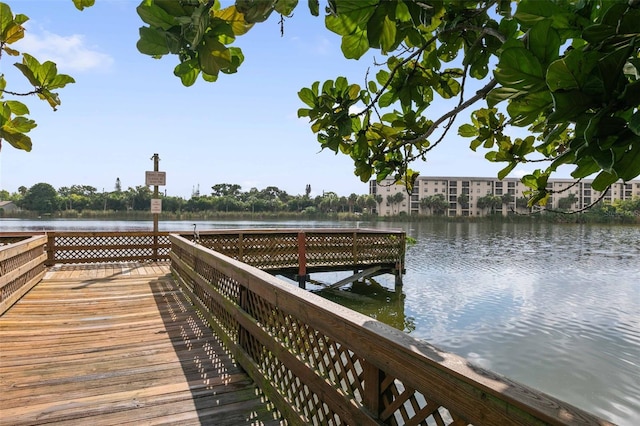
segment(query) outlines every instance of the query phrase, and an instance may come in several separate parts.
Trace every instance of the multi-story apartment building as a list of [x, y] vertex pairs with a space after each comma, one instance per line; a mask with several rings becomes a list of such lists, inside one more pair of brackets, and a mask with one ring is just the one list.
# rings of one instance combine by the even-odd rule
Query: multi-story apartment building
[[[529, 211], [523, 193], [528, 190], [517, 178], [507, 178], [503, 179], [480, 177], [434, 177], [420, 176], [416, 181], [412, 193], [408, 195], [403, 184], [393, 184], [392, 180], [388, 179], [378, 183], [374, 180], [370, 181], [369, 194], [378, 196], [378, 214], [382, 216], [395, 215], [403, 212], [410, 215], [423, 214], [423, 215], [442, 214], [446, 216], [483, 216], [491, 212], [507, 215], [514, 212], [525, 213]], [[547, 209], [579, 210], [598, 200], [602, 193], [591, 188], [592, 180], [550, 179], [547, 188], [554, 191], [547, 203]], [[604, 196], [602, 201], [627, 200], [640, 196], [640, 180], [614, 183]], [[440, 202], [437, 206], [423, 200], [435, 196], [440, 200], [444, 199], [445, 203]], [[493, 204], [489, 203], [487, 195], [494, 197]], [[496, 201], [496, 197], [500, 197], [501, 201]]]

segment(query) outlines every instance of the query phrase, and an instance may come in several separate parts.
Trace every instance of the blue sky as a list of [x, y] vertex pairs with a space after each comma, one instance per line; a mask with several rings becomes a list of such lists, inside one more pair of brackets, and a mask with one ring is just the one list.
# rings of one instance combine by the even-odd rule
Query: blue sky
[[[368, 186], [353, 174], [353, 163], [348, 157], [321, 150], [306, 119], [297, 119], [297, 109], [303, 105], [296, 95], [300, 88], [341, 75], [363, 86], [366, 69], [372, 66], [371, 59], [358, 61], [344, 59], [340, 51], [340, 39], [324, 28], [323, 19], [310, 16], [304, 1], [285, 26], [285, 35], [281, 37], [276, 17], [256, 26], [247, 34], [238, 38], [235, 45], [243, 49], [245, 61], [235, 75], [221, 75], [216, 83], [199, 82], [187, 89], [172, 73], [178, 59], [171, 57], [155, 60], [137, 52], [138, 30], [142, 23], [135, 11], [138, 0], [97, 0], [96, 5], [81, 12], [74, 8], [71, 0], [5, 0], [15, 13], [23, 13], [30, 17], [25, 38], [16, 48], [30, 53], [41, 61], [52, 60], [58, 64], [59, 71], [73, 76], [77, 82], [59, 91], [62, 104], [56, 113], [36, 98], [25, 99], [38, 126], [30, 134], [34, 143], [32, 152], [17, 151], [6, 142], [0, 154], [0, 188], [13, 192], [21, 186], [29, 187], [39, 182], [48, 182], [56, 188], [78, 184], [95, 186], [99, 191], [114, 189], [116, 178], [120, 178], [123, 189], [144, 184], [144, 171], [153, 169], [152, 154], [160, 154], [160, 170], [167, 172], [166, 194], [189, 198], [194, 188], [207, 195], [212, 185], [219, 183], [240, 184], [243, 190], [276, 186], [292, 195], [303, 194], [308, 183], [314, 196], [328, 190], [343, 195], [368, 193]], [[430, 154], [427, 163], [416, 163], [413, 168], [428, 176], [494, 176], [504, 166], [487, 162], [482, 153], [469, 150], [469, 141], [452, 134]], [[16, 58], [4, 55], [0, 64], [0, 71], [7, 76], [9, 91], [23, 78], [12, 69]], [[518, 169], [511, 176], [519, 176], [530, 170]]]

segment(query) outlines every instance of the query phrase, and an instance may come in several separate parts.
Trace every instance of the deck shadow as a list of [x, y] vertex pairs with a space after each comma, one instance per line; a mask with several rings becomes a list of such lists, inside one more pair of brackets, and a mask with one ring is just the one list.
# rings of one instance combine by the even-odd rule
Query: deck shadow
[[284, 420], [277, 419], [269, 404], [252, 380], [232, 358], [228, 355], [221, 342], [213, 333], [170, 276], [154, 280], [149, 283], [169, 339], [178, 358], [193, 398], [193, 402], [201, 424], [206, 425], [277, 424], [286, 424]]

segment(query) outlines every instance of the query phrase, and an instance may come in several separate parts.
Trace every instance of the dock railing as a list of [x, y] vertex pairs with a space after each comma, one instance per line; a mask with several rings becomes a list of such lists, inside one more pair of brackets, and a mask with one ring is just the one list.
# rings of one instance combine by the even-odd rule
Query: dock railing
[[231, 353], [291, 424], [342, 425], [406, 425], [422, 424], [451, 425], [605, 425], [609, 423], [552, 397], [470, 364], [465, 359], [443, 351], [391, 327], [286, 283], [260, 270], [176, 235], [170, 235], [172, 271], [185, 292], [205, 317]]
[[[401, 231], [388, 231], [364, 229], [335, 229], [319, 228], [305, 230], [283, 229], [215, 230], [200, 233], [198, 240], [200, 244], [247, 264], [274, 273], [280, 273], [302, 281], [308, 278], [309, 273], [333, 270], [337, 268], [361, 270], [373, 265], [379, 266], [384, 273], [402, 274], [405, 260], [405, 233]], [[79, 232], [51, 231], [47, 234], [47, 267], [59, 263], [91, 263], [145, 261], [168, 261], [171, 244], [167, 232], [140, 231], [136, 232]], [[193, 232], [175, 232], [188, 239], [194, 240]]]
[[46, 256], [44, 248], [47, 240], [44, 235], [37, 236], [15, 235], [1, 239], [0, 250], [0, 316], [42, 279], [45, 271], [45, 264]]

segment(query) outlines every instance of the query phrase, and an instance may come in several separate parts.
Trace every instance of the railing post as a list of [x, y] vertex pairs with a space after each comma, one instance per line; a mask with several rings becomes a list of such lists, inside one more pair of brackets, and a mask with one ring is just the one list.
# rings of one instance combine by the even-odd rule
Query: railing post
[[381, 391], [382, 371], [365, 359], [363, 362], [364, 381], [363, 386], [364, 390], [363, 399], [363, 404], [376, 419], [378, 419], [381, 411]]
[[46, 245], [47, 259], [46, 264], [47, 266], [51, 266], [55, 264], [55, 233], [53, 232], [49, 232], [45, 235], [47, 235], [47, 247]]
[[352, 235], [352, 249], [353, 263], [353, 267], [354, 273], [358, 273], [356, 266], [358, 262], [358, 253], [356, 245], [357, 237], [357, 231], [354, 231]]
[[306, 234], [302, 231], [298, 231], [298, 262], [299, 266], [298, 273], [296, 277], [298, 281], [300, 288], [305, 289], [306, 287], [306, 282], [309, 277], [307, 274], [306, 265], [307, 267], [306, 256]]

